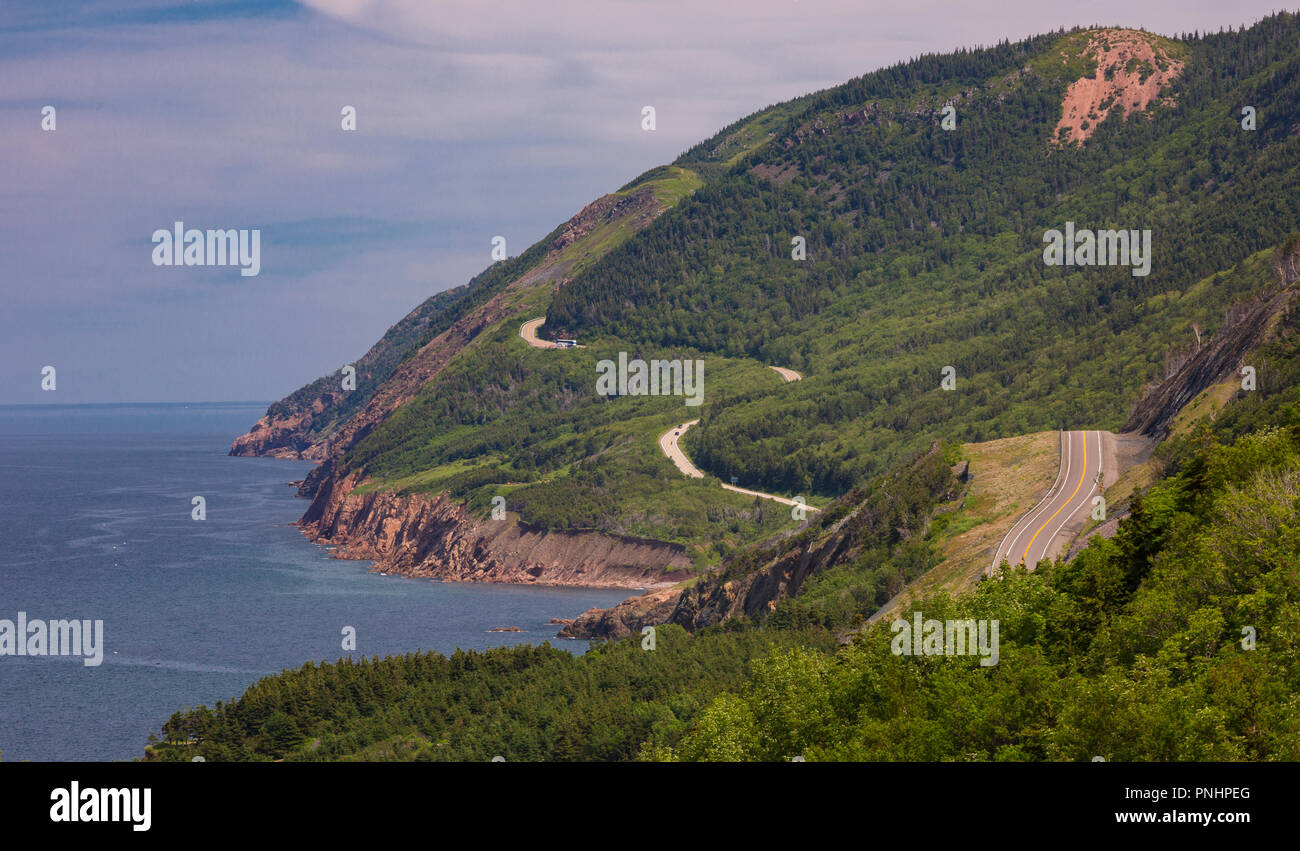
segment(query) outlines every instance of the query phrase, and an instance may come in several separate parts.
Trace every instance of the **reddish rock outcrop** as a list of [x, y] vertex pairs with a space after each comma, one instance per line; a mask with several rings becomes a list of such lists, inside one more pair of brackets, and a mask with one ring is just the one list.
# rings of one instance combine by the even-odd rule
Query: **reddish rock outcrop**
[[331, 394], [325, 394], [313, 402], [310, 408], [286, 417], [274, 418], [266, 414], [245, 434], [236, 439], [229, 453], [233, 456], [261, 456], [292, 459], [323, 460], [326, 456], [325, 446], [312, 442], [307, 433], [314, 417], [319, 415], [335, 401]]
[[1135, 30], [1107, 29], [1091, 35], [1085, 54], [1098, 62], [1094, 76], [1081, 78], [1070, 85], [1063, 101], [1062, 114], [1052, 138], [1058, 143], [1071, 144], [1084, 142], [1117, 106], [1126, 120], [1132, 112], [1144, 110], [1160, 96], [1162, 89], [1183, 71], [1183, 63], [1170, 57], [1151, 34]]
[[658, 204], [650, 187], [646, 186], [625, 195], [605, 195], [589, 204], [567, 222], [560, 234], [552, 243], [550, 251], [559, 252], [583, 238], [598, 226], [615, 220], [634, 217], [634, 226], [639, 229], [650, 222], [665, 209]]
[[558, 638], [593, 638], [618, 639], [633, 634], [639, 634], [643, 627], [663, 624], [670, 618], [682, 593], [681, 589], [672, 587], [629, 598], [616, 606], [608, 609], [592, 608], [571, 621], [558, 634]]
[[685, 549], [679, 544], [589, 531], [557, 531], [532, 527], [516, 520], [486, 520], [475, 518], [461, 505], [440, 494], [403, 495], [379, 490], [352, 493], [361, 482], [357, 473], [340, 480], [326, 479], [299, 526], [317, 543], [337, 547], [335, 557], [376, 561], [376, 569], [391, 573], [459, 581], [630, 588], [658, 586], [677, 581], [682, 575], [668, 570], [690, 566]]

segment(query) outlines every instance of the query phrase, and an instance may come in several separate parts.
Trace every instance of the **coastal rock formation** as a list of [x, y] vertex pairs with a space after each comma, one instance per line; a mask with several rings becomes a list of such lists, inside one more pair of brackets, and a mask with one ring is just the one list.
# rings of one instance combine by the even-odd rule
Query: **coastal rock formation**
[[625, 195], [608, 194], [589, 204], [565, 224], [559, 236], [552, 242], [551, 249], [557, 252], [562, 251], [586, 236], [599, 226], [621, 219], [630, 219], [638, 230], [664, 210], [658, 204], [650, 187], [643, 187]]
[[650, 592], [640, 596], [632, 597], [609, 609], [592, 608], [571, 621], [558, 634], [558, 638], [591, 638], [618, 639], [640, 632], [643, 627], [666, 623], [673, 612], [682, 593], [681, 589], [674, 587]]
[[256, 422], [249, 432], [236, 439], [229, 453], [233, 456], [261, 456], [279, 458], [311, 460], [323, 460], [326, 456], [326, 446], [314, 443], [308, 435], [308, 430], [314, 417], [318, 416], [333, 403], [334, 399], [329, 393], [315, 400], [308, 408], [286, 416], [274, 417], [268, 413]]
[[399, 494], [389, 491], [356, 489], [363, 482], [356, 473], [340, 480], [326, 479], [299, 525], [313, 541], [336, 548], [335, 557], [377, 561], [375, 568], [389, 573], [461, 581], [628, 588], [661, 586], [676, 582], [682, 574], [669, 572], [691, 565], [684, 548], [679, 544], [591, 531], [558, 531], [535, 528], [517, 520], [487, 520], [475, 518], [461, 505], [440, 494]]

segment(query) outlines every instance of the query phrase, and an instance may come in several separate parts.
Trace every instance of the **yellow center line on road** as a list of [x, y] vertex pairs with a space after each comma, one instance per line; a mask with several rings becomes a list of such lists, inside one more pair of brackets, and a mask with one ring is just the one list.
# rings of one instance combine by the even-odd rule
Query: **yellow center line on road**
[[1087, 435], [1086, 430], [1083, 434], [1083, 469], [1079, 482], [1071, 495], [1063, 505], [1035, 531], [1022, 556], [1021, 563], [1026, 563], [1029, 551], [1037, 537], [1065, 507], [1071, 504], [1082, 485], [1087, 474]]

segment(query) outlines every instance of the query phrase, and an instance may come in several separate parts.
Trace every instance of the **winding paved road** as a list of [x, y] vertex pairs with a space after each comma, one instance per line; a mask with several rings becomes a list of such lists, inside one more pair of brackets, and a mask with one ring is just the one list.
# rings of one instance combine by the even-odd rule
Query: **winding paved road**
[[[679, 447], [679, 440], [690, 427], [698, 423], [699, 418], [673, 427], [659, 437], [659, 447], [684, 475], [693, 478], [705, 478], [705, 473], [697, 468]], [[550, 349], [559, 348], [553, 342], [537, 338], [537, 331], [545, 321], [545, 316], [522, 323], [519, 330], [519, 336], [532, 347]], [[801, 505], [810, 511], [820, 511], [821, 509], [792, 499], [722, 483], [723, 488], [731, 491], [774, 501], [791, 506]], [[796, 371], [780, 367], [771, 366], [786, 382], [801, 380], [802, 376]]]
[[1031, 570], [1042, 560], [1055, 558], [1090, 518], [1093, 506], [1092, 500], [1102, 482], [1102, 431], [1067, 431], [1062, 433], [1060, 468], [1056, 481], [1038, 504], [1016, 522], [1003, 538], [985, 575], [991, 576], [1005, 559], [1013, 565], [1025, 564]]
[[[692, 478], [705, 478], [705, 473], [690, 461], [679, 445], [679, 441], [689, 427], [695, 425], [700, 420], [693, 420], [672, 427], [659, 436], [659, 447], [685, 476]], [[801, 505], [810, 511], [823, 511], [819, 507], [774, 494], [766, 494], [762, 491], [752, 491], [745, 487], [738, 487], [721, 482], [724, 489], [748, 496], [756, 496], [760, 499], [769, 499], [773, 502], [785, 505]], [[782, 366], [769, 366], [786, 381], [796, 381], [804, 377], [791, 369], [786, 369]]]
[[559, 348], [553, 342], [539, 339], [536, 335], [538, 329], [545, 321], [545, 317], [531, 320], [524, 323], [520, 326], [519, 335], [531, 346], [538, 348]]
[[802, 377], [800, 373], [790, 369], [776, 366], [770, 366], [769, 368], [775, 371], [787, 382], [791, 382], [801, 380]]
[[659, 445], [662, 450], [684, 475], [693, 478], [704, 478], [705, 474], [696, 467], [692, 463], [679, 446], [679, 440], [688, 428], [698, 423], [699, 418], [674, 427], [665, 432], [659, 439]]
[[[691, 426], [696, 424], [701, 420], [697, 419], [673, 427], [660, 436], [659, 445], [662, 450], [684, 475], [694, 478], [704, 478], [705, 474], [694, 465], [681, 449], [679, 445], [680, 439]], [[796, 500], [768, 493], [751, 490], [720, 482], [722, 488], [738, 493], [770, 500], [789, 506], [801, 505], [809, 511], [820, 511], [821, 509]]]

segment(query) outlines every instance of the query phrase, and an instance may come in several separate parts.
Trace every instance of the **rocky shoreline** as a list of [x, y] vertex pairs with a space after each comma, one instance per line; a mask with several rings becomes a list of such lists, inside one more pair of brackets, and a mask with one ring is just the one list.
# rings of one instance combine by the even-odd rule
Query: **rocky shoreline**
[[683, 545], [592, 531], [551, 530], [530, 526], [515, 518], [496, 520], [477, 518], [444, 494], [400, 494], [377, 490], [354, 492], [363, 482], [355, 473], [340, 480], [327, 476], [298, 525], [307, 537], [322, 546], [335, 547], [334, 557], [375, 561], [375, 568], [391, 574], [459, 581], [658, 590], [678, 583], [691, 563]]

